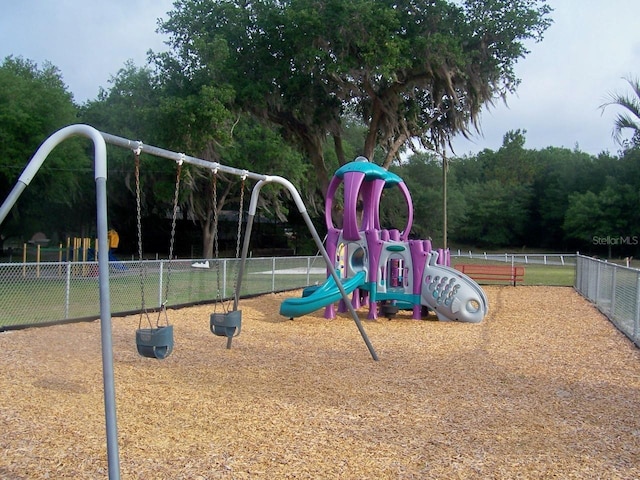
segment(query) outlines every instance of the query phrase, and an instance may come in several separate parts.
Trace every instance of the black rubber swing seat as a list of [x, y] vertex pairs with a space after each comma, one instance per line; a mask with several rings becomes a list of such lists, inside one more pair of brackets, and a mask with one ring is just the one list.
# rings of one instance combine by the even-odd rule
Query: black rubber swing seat
[[380, 313], [385, 317], [390, 320], [398, 313], [399, 309], [397, 305], [389, 303], [385, 303], [385, 304], [380, 305]]
[[155, 328], [141, 328], [136, 331], [136, 340], [137, 350], [140, 355], [149, 358], [164, 359], [169, 356], [173, 349], [174, 342], [173, 337], [173, 325], [168, 325]]
[[226, 336], [227, 338], [231, 338], [240, 334], [241, 328], [241, 310], [236, 310], [223, 313], [212, 313], [210, 316], [210, 329], [213, 334], [220, 336]]

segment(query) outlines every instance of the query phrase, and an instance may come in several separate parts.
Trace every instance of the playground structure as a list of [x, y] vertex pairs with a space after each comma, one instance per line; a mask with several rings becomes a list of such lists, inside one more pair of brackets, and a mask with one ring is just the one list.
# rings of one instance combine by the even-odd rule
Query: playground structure
[[[280, 314], [291, 318], [304, 315], [324, 307], [326, 318], [335, 318], [335, 302], [339, 302], [338, 311], [344, 311], [350, 306], [356, 308], [369, 305], [368, 319], [376, 319], [378, 315], [391, 317], [400, 309], [411, 309], [413, 319], [421, 319], [423, 307], [434, 311], [439, 320], [455, 320], [474, 323], [481, 322], [488, 312], [488, 302], [484, 292], [477, 283], [466, 275], [450, 267], [449, 250], [433, 250], [430, 240], [409, 239], [413, 218], [413, 206], [408, 189], [402, 178], [359, 156], [356, 160], [338, 169], [329, 185], [325, 203], [325, 219], [328, 232], [326, 246], [327, 252], [340, 276], [340, 284], [352, 296], [350, 303], [346, 303], [333, 276], [328, 272], [327, 282], [317, 288], [307, 290], [302, 298], [289, 298], [281, 303]], [[408, 215], [404, 230], [381, 228], [379, 210], [383, 189], [398, 187], [405, 199]], [[343, 228], [336, 228], [332, 218], [333, 207], [341, 184], [344, 192], [343, 205]], [[362, 212], [357, 209], [359, 200], [362, 205]]]

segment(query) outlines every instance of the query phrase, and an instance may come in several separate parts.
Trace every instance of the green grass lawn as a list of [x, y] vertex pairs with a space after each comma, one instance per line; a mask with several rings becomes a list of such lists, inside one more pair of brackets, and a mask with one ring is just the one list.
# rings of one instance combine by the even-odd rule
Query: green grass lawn
[[562, 286], [573, 286], [575, 278], [575, 266], [560, 266], [538, 265], [532, 265], [530, 264], [525, 266], [524, 285], [539, 285]]
[[[0, 279], [0, 326], [27, 325], [77, 318], [94, 317], [99, 314], [99, 281], [97, 276], [73, 276], [68, 284], [64, 275], [37, 278], [14, 275], [10, 278]], [[225, 282], [220, 271], [212, 269], [190, 269], [176, 270], [171, 273], [168, 296], [168, 306], [211, 301], [233, 297], [235, 290], [237, 273], [235, 268], [229, 268]], [[167, 273], [165, 269], [162, 285], [158, 272], [151, 271], [146, 274], [143, 288], [138, 272], [132, 270], [128, 272], [118, 272], [110, 275], [110, 290], [111, 312], [116, 313], [137, 311], [141, 309], [143, 289], [146, 308], [152, 310], [159, 307], [165, 297]], [[242, 284], [240, 296], [305, 287], [306, 275], [271, 275], [271, 263], [261, 264], [255, 261], [247, 269]], [[324, 275], [310, 275], [309, 282], [324, 281]]]
[[[53, 276], [49, 278], [25, 278], [15, 275], [0, 281], [0, 327], [4, 326], [34, 324], [73, 318], [93, 317], [99, 315], [99, 282], [96, 276], [78, 276], [72, 278], [68, 288], [64, 276]], [[235, 289], [235, 268], [228, 268], [226, 285], [220, 284], [220, 297], [218, 293], [218, 270], [212, 269], [186, 269], [173, 271], [170, 278], [169, 305], [177, 305], [209, 301], [232, 296]], [[271, 276], [271, 260], [263, 262], [255, 261], [249, 264], [242, 283], [241, 296], [304, 287], [307, 280], [305, 275], [280, 274]], [[139, 275], [133, 270], [129, 272], [116, 272], [110, 278], [111, 311], [115, 313], [137, 311], [141, 306], [141, 288]], [[524, 285], [534, 285], [572, 286], [574, 282], [574, 267], [526, 264], [525, 268]], [[164, 298], [164, 288], [160, 291], [160, 280], [158, 272], [148, 272], [144, 285], [145, 305], [150, 310], [158, 307]], [[479, 259], [453, 258], [454, 263], [489, 263]], [[324, 282], [325, 274], [315, 274], [308, 277], [311, 284]], [[481, 281], [481, 284], [498, 283]], [[506, 263], [492, 262], [501, 266]]]

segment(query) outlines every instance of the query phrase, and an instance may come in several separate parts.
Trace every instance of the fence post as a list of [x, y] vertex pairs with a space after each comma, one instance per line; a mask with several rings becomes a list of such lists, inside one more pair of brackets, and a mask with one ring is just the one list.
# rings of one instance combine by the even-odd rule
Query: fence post
[[158, 308], [162, 308], [163, 297], [162, 299], [163, 279], [163, 272], [164, 262], [160, 259], [159, 266], [159, 277], [158, 298]]
[[222, 298], [226, 298], [227, 276], [227, 259], [223, 259], [223, 267], [222, 271], [223, 275], [223, 287]]
[[71, 262], [67, 262], [66, 265], [65, 300], [64, 315], [64, 320], [69, 319], [70, 303], [70, 293], [71, 271]]
[[311, 261], [311, 257], [307, 257], [307, 268], [306, 281], [306, 285], [310, 285], [310, 275]]
[[272, 293], [275, 292], [275, 286], [276, 266], [276, 261], [275, 257], [272, 257], [272, 278], [271, 291]]
[[615, 296], [616, 290], [617, 267], [614, 264], [612, 273], [611, 284], [611, 295], [610, 310], [610, 314], [611, 318], [615, 321], [615, 310], [616, 294]]
[[636, 276], [636, 297], [635, 301], [636, 303], [634, 324], [633, 333], [633, 340], [637, 345], [638, 340], [638, 336], [640, 333], [640, 272]]
[[602, 264], [598, 260], [597, 265], [595, 280], [595, 285], [594, 300], [593, 300], [596, 305], [599, 306], [600, 280], [600, 276]]

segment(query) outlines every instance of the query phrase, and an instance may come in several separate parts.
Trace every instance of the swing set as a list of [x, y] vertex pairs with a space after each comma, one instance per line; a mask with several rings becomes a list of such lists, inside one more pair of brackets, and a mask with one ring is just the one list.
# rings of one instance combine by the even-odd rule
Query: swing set
[[[140, 155], [143, 147], [139, 146], [134, 150], [135, 160], [135, 183], [137, 232], [140, 281], [141, 304], [138, 329], [136, 331], [136, 344], [138, 353], [142, 356], [150, 358], [163, 359], [167, 358], [173, 350], [173, 326], [169, 323], [167, 309], [171, 280], [171, 268], [173, 257], [181, 175], [184, 158], [180, 158], [177, 162], [176, 176], [173, 200], [169, 250], [169, 258], [163, 298], [156, 320], [152, 322], [146, 305], [145, 290], [146, 268], [143, 255], [141, 199], [140, 184]], [[214, 335], [227, 337], [227, 349], [231, 349], [232, 339], [241, 333], [241, 312], [238, 308], [238, 295], [234, 296], [234, 301], [232, 309], [222, 297], [218, 233], [219, 221], [217, 188], [219, 167], [212, 169], [213, 234], [217, 289], [214, 311], [210, 317], [210, 330]], [[244, 206], [245, 182], [248, 174], [243, 173], [241, 177], [240, 196], [235, 255], [237, 261], [240, 257], [240, 248], [242, 228], [242, 214]], [[236, 267], [236, 278], [234, 282], [234, 292], [236, 288], [238, 269]], [[222, 307], [222, 312], [217, 312], [218, 305]]]
[[[99, 131], [88, 125], [78, 124], [65, 127], [52, 134], [43, 142], [25, 168], [7, 197], [0, 206], [0, 226], [8, 214], [54, 148], [69, 137], [82, 136], [91, 140], [94, 147], [94, 176], [96, 189], [98, 252], [108, 252], [107, 182], [107, 143], [132, 150], [139, 155], [143, 152], [178, 162], [176, 193], [179, 189], [179, 174], [183, 162], [213, 171], [214, 182], [219, 171], [242, 178], [256, 180], [251, 195], [242, 250], [236, 277], [232, 310], [211, 314], [210, 329], [214, 334], [227, 337], [227, 348], [231, 347], [231, 339], [240, 333], [241, 312], [238, 308], [238, 300], [251, 236], [251, 232], [261, 189], [265, 184], [276, 183], [287, 189], [306, 224], [326, 264], [327, 270], [334, 279], [344, 301], [373, 359], [379, 359], [346, 292], [335, 269], [333, 260], [329, 256], [314, 226], [298, 191], [290, 181], [280, 176], [258, 174], [170, 151]], [[98, 258], [98, 275], [100, 306], [100, 320], [108, 468], [110, 480], [118, 480], [120, 476], [115, 394], [112, 329], [109, 281], [109, 256], [100, 254]], [[142, 319], [146, 317], [143, 298], [139, 328], [136, 334], [139, 353], [147, 357], [166, 358], [173, 348], [173, 331], [166, 316], [166, 295], [155, 326], [149, 319], [149, 328], [142, 328]], [[174, 199], [174, 222], [177, 205]], [[164, 293], [168, 296], [169, 280]], [[165, 324], [159, 324], [164, 314]], [[240, 212], [239, 229], [241, 225], [242, 210]], [[238, 253], [240, 235], [238, 231]], [[145, 282], [142, 275], [141, 285]], [[171, 232], [175, 232], [174, 224]]]

